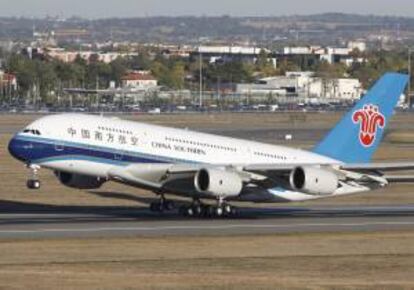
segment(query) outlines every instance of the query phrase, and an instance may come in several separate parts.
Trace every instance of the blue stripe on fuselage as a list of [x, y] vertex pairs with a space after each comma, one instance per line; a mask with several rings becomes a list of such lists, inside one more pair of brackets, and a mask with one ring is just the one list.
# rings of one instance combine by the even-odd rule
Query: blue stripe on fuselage
[[[75, 142], [57, 140], [41, 137], [27, 136], [18, 134], [14, 138], [14, 142], [17, 148], [23, 148], [29, 144], [33, 147], [30, 151], [22, 152], [21, 155], [27, 154], [26, 162], [31, 163], [36, 163], [40, 164], [46, 162], [62, 160], [86, 160], [95, 162], [122, 165], [133, 163], [198, 163], [193, 161], [168, 157], [159, 156], [143, 153], [118, 149], [113, 149], [106, 147], [86, 144]], [[55, 146], [61, 146], [61, 150], [57, 150]]]

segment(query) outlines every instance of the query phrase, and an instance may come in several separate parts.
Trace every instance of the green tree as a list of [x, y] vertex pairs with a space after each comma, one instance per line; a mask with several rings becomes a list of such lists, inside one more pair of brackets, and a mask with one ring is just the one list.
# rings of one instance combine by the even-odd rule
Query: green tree
[[34, 62], [20, 55], [14, 54], [8, 58], [6, 69], [10, 72], [15, 74], [17, 78], [19, 90], [19, 94], [23, 95], [27, 95], [33, 86], [34, 81], [36, 74], [36, 68]]
[[240, 83], [251, 82], [253, 79], [253, 72], [254, 68], [248, 64], [240, 61], [236, 61], [230, 62], [220, 65], [221, 64], [213, 64], [209, 65], [205, 71], [207, 77], [207, 81], [214, 85], [217, 81], [233, 83]]
[[265, 76], [271, 76], [276, 74], [277, 72], [272, 62], [272, 61], [269, 60], [269, 56], [265, 50], [261, 50], [258, 56], [256, 63], [256, 70]]
[[344, 64], [340, 63], [331, 64], [325, 61], [322, 61], [316, 65], [315, 71], [317, 76], [324, 78], [341, 78], [345, 77], [347, 70], [346, 66]]
[[37, 83], [40, 95], [41, 101], [44, 103], [54, 103], [54, 93], [56, 88], [57, 80], [57, 75], [54, 69], [53, 64], [46, 62], [39, 61], [35, 61], [36, 73], [37, 79]]
[[110, 64], [110, 80], [111, 80], [115, 81], [118, 85], [120, 85], [122, 77], [125, 75], [128, 69], [128, 64], [124, 59], [118, 58]]
[[169, 85], [171, 88], [178, 89], [182, 89], [184, 88], [185, 68], [183, 64], [179, 62], [178, 62], [173, 65], [171, 69], [170, 69], [166, 72], [168, 75]]
[[296, 63], [295, 62], [284, 59], [285, 60], [281, 60], [278, 64], [278, 67], [276, 71], [276, 74], [280, 75], [284, 75], [287, 73], [285, 72], [294, 71], [300, 71], [301, 69], [301, 67]]

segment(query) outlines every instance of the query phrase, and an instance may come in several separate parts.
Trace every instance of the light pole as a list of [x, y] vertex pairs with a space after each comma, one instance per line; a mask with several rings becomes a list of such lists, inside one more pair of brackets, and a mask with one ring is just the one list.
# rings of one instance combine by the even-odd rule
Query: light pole
[[411, 61], [412, 63], [411, 56], [412, 52], [414, 52], [414, 50], [413, 48], [409, 48], [408, 51], [408, 72], [409, 76], [408, 80], [407, 97], [407, 103], [410, 109], [411, 109], [411, 104], [412, 106], [411, 99], [411, 84], [412, 68]]
[[203, 90], [202, 85], [203, 87], [203, 81], [202, 76], [203, 78], [202, 63], [203, 65], [202, 58], [202, 54], [199, 46], [199, 77], [200, 81], [199, 86], [199, 107], [200, 111], [201, 111], [203, 104], [203, 98], [202, 93], [203, 95]]

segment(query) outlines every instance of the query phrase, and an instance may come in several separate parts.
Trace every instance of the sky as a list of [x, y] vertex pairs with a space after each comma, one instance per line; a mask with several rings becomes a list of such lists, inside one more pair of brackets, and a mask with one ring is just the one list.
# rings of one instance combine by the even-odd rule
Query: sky
[[78, 16], [88, 18], [131, 17], [154, 16], [178, 16], [187, 15], [204, 16], [219, 16], [223, 15], [240, 16], [273, 16], [322, 13], [327, 12], [336, 12], [414, 17], [414, 0], [373, 0], [369, 1], [353, 0], [230, 0], [143, 0], [0, 0], [0, 16], [35, 17], [56, 16], [65, 17]]

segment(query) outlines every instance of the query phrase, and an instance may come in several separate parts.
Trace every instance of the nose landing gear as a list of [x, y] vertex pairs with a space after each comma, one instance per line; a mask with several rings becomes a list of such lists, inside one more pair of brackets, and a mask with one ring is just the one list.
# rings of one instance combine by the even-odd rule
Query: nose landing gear
[[38, 177], [38, 172], [40, 168], [39, 166], [35, 165], [28, 165], [29, 170], [30, 170], [28, 179], [26, 185], [28, 189], [32, 190], [36, 190], [40, 189], [41, 185], [41, 183]]
[[36, 190], [40, 189], [41, 185], [40, 181], [38, 180], [29, 179], [26, 184], [28, 189], [35, 190]]

